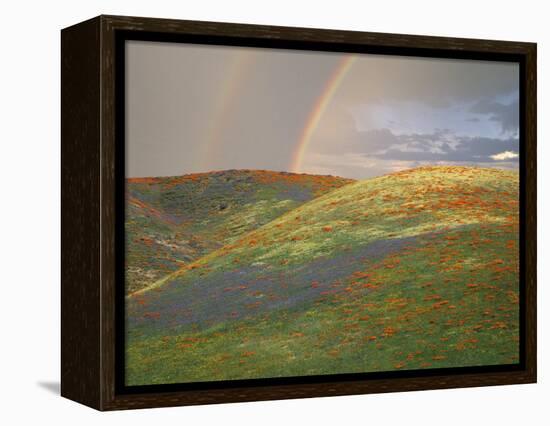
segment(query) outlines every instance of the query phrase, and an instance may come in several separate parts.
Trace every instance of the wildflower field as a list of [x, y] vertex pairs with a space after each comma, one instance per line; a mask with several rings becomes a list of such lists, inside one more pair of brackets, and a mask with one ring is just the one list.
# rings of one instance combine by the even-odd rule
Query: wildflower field
[[519, 183], [518, 172], [493, 169], [442, 166], [417, 168], [361, 181], [332, 177], [248, 170], [205, 173], [171, 178], [130, 179], [127, 184], [126, 253], [126, 385], [135, 385], [421, 369], [517, 363], [519, 354]]

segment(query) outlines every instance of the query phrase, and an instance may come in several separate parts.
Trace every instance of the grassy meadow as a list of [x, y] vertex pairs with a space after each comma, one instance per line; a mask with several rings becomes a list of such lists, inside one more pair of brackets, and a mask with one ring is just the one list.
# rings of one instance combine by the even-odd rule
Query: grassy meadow
[[519, 362], [519, 180], [517, 172], [494, 169], [443, 166], [417, 168], [361, 181], [333, 177], [244, 170], [206, 173], [170, 178], [130, 179], [127, 186], [126, 385], [158, 384], [239, 379], [506, 364]]

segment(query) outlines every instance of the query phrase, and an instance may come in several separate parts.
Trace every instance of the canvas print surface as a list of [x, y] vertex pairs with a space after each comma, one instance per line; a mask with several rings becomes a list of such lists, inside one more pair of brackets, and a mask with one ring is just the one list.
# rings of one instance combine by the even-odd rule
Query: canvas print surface
[[131, 41], [126, 43], [125, 378], [127, 386], [514, 364], [519, 362], [519, 65], [510, 63]]

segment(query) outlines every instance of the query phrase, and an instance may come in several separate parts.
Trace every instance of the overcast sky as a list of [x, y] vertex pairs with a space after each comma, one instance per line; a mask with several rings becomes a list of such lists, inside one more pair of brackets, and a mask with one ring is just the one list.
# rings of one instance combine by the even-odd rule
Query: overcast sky
[[[369, 55], [355, 55], [343, 73], [341, 65], [349, 55], [335, 53], [209, 46], [133, 41], [127, 43], [126, 97], [126, 172], [128, 177], [167, 176], [226, 169], [262, 169], [336, 175], [360, 179], [427, 164], [473, 165], [514, 169], [518, 167], [519, 69], [517, 64], [507, 63]], [[308, 125], [307, 146], [297, 162], [296, 153]], [[318, 118], [312, 126], [312, 117]]]

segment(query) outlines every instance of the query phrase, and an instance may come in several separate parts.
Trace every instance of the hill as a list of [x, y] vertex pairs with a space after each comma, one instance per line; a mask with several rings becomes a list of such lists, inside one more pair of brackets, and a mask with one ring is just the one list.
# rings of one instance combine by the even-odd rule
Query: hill
[[518, 173], [509, 171], [460, 167], [431, 167], [414, 169], [343, 186], [302, 205], [249, 232], [166, 277], [151, 288], [128, 298], [128, 380], [131, 384], [200, 381], [215, 377], [221, 380], [245, 378], [499, 364], [518, 362], [518, 220]]
[[318, 176], [266, 171], [230, 170], [226, 171], [157, 178], [135, 178], [127, 180], [126, 240], [127, 254], [127, 293], [138, 291], [185, 265], [234, 240], [243, 234], [267, 223], [282, 214], [320, 195], [346, 184], [352, 180], [329, 176]]

